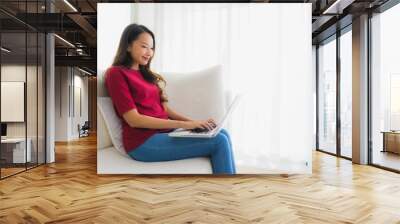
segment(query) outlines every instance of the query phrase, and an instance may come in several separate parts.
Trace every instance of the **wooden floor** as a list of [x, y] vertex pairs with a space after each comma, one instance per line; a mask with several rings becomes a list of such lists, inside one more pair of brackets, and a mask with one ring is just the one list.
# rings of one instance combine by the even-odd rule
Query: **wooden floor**
[[35, 163], [28, 163], [26, 168], [24, 164], [20, 165], [19, 163], [18, 167], [13, 167], [1, 168], [1, 178], [4, 178], [18, 173], [28, 170], [26, 169], [31, 169], [37, 166], [37, 164]]
[[234, 177], [198, 176], [150, 176], [120, 175], [98, 176], [96, 172], [96, 144], [94, 136], [80, 141], [67, 144], [57, 144], [56, 163], [39, 167], [21, 174], [0, 181], [0, 223], [173, 223], [374, 223], [400, 223], [400, 175], [368, 166], [353, 165], [350, 161], [333, 157], [319, 152], [314, 153], [313, 175], [239, 175]]
[[386, 167], [388, 167], [396, 170], [400, 170], [400, 154], [398, 154], [390, 152], [383, 152], [376, 150], [373, 155], [373, 163], [379, 165]]
[[16, 168], [3, 168], [5, 167], [1, 168], [1, 176], [2, 178], [5, 177], [21, 172], [26, 170], [26, 168], [25, 167], [21, 168], [20, 167]]

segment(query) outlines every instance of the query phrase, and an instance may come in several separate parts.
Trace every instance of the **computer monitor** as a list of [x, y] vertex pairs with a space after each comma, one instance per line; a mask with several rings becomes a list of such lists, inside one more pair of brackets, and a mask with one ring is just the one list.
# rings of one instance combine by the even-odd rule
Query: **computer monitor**
[[2, 138], [3, 136], [7, 136], [7, 124], [5, 123], [1, 123], [1, 134]]

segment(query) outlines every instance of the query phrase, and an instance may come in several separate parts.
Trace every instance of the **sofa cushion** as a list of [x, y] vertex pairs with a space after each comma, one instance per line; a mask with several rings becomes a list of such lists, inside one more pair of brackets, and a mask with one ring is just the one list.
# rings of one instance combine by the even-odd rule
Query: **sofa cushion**
[[168, 72], [160, 73], [166, 81], [165, 91], [169, 100], [168, 105], [176, 111], [185, 115], [193, 119], [199, 119], [214, 118], [217, 122], [222, 118], [226, 109], [222, 72], [222, 68], [219, 64], [199, 71], [184, 73]]
[[209, 158], [205, 157], [201, 157], [178, 160], [171, 161], [155, 162], [143, 162], [134, 160], [126, 157], [117, 152], [113, 147], [109, 148], [98, 150], [97, 157], [97, 173], [100, 174], [212, 174], [212, 168], [211, 163]]
[[101, 114], [98, 107], [97, 109], [97, 146], [100, 150], [101, 149], [107, 148], [113, 146], [113, 144], [107, 127], [103, 118], [102, 113]]
[[110, 97], [98, 97], [98, 103], [97, 101], [99, 111], [105, 122], [105, 126], [106, 126], [112, 141], [114, 148], [123, 155], [129, 157], [125, 151], [123, 144], [122, 133], [122, 122], [115, 112], [112, 101]]

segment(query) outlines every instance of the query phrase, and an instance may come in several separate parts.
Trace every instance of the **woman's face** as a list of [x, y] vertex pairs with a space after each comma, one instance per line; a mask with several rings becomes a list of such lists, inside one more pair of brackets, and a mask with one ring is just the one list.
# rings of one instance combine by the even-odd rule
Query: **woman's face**
[[153, 41], [152, 36], [148, 33], [145, 32], [140, 34], [136, 40], [132, 42], [128, 49], [132, 58], [133, 58], [134, 63], [138, 63], [140, 65], [146, 65], [153, 56], [154, 52], [153, 45]]

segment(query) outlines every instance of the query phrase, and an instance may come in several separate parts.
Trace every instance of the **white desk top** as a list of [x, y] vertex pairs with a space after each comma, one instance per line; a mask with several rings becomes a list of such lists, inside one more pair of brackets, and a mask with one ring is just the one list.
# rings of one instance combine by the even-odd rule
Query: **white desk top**
[[[4, 138], [6, 139], [1, 139], [1, 143], [17, 143], [24, 142], [25, 140], [25, 138]], [[27, 140], [29, 141], [30, 139], [28, 138]]]

